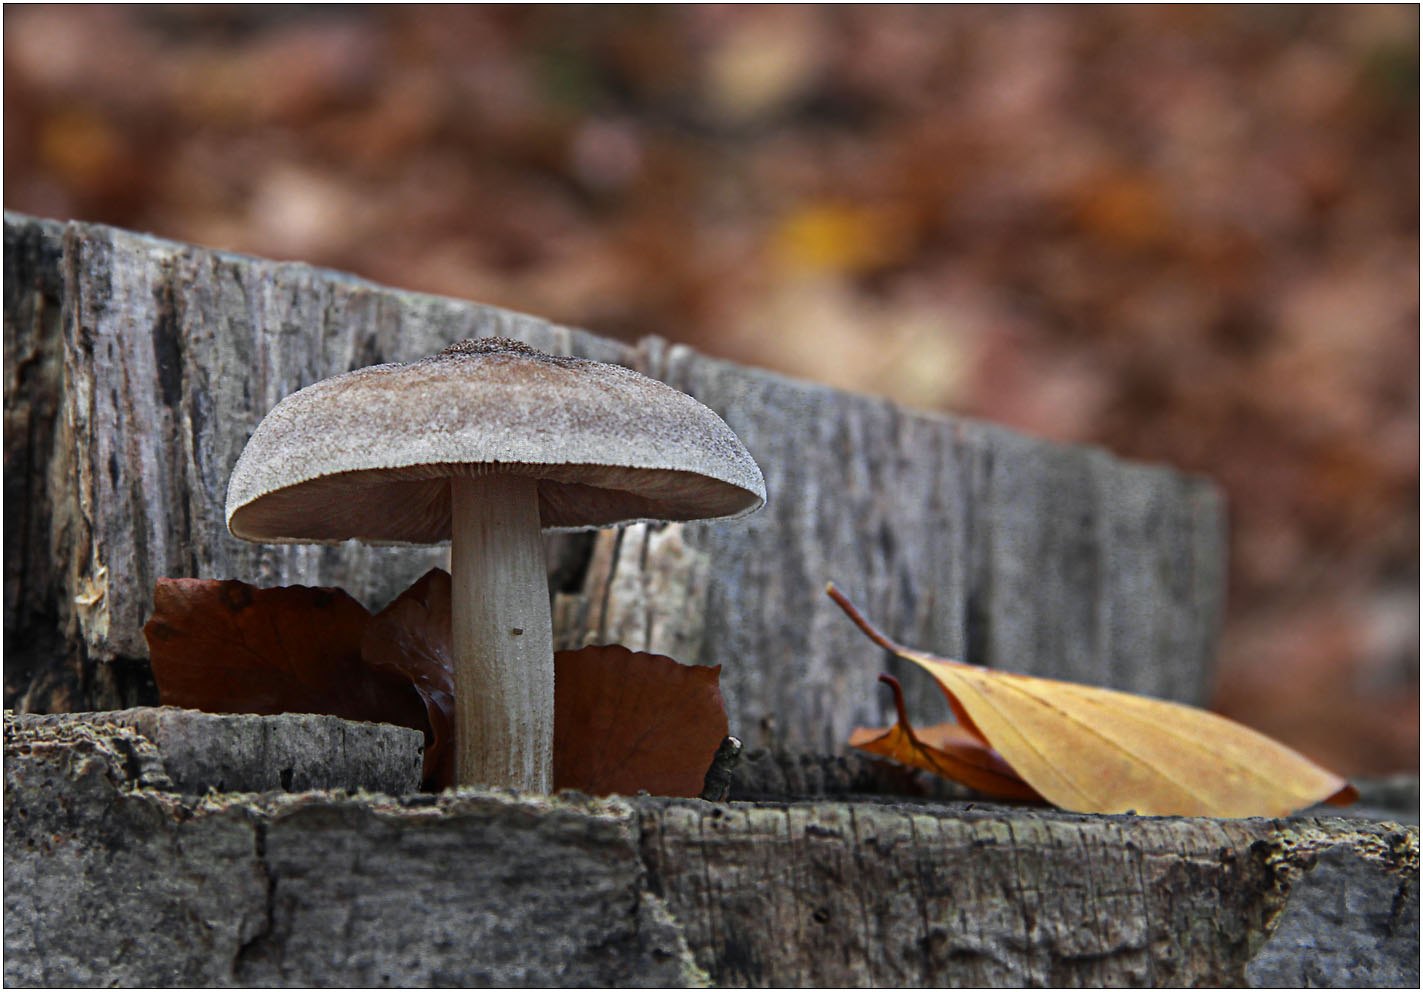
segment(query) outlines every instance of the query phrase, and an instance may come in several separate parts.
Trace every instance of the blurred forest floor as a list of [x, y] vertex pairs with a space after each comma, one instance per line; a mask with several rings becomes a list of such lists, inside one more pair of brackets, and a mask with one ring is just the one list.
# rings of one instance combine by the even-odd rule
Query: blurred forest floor
[[1214, 706], [1350, 774], [1417, 768], [1419, 735], [1419, 11], [1416, 6], [1086, 7], [8, 7], [4, 9], [5, 207], [43, 216], [101, 221], [221, 248], [336, 267], [388, 284], [493, 302], [628, 340], [650, 332], [735, 360], [1203, 472], [1228, 490], [1232, 532], [1230, 604]]

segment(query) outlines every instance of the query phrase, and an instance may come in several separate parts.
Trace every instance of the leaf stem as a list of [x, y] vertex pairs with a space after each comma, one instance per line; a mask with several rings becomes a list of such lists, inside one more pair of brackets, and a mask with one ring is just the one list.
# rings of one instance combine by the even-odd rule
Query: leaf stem
[[909, 719], [902, 688], [898, 680], [894, 676], [881, 673], [877, 679], [889, 687], [891, 691], [899, 725], [916, 748], [924, 747], [915, 734]]
[[898, 654], [905, 653], [909, 650], [891, 640], [872, 625], [836, 586], [833, 582], [826, 582], [826, 593], [871, 640], [885, 649]]

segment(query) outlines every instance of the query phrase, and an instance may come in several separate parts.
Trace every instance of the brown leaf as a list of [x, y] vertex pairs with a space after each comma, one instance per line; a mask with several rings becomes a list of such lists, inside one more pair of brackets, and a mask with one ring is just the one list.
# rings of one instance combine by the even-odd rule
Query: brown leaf
[[[685, 666], [663, 656], [632, 652], [620, 646], [607, 646], [555, 653], [555, 786], [598, 794], [647, 792], [666, 795], [697, 795], [713, 755], [728, 729], [717, 683], [719, 669]], [[454, 737], [453, 674], [450, 616], [451, 579], [447, 572], [435, 568], [371, 620], [362, 643], [363, 654], [372, 666], [410, 678], [424, 702], [430, 726], [424, 772], [427, 787], [441, 789], [453, 784]]]
[[996, 750], [1020, 778], [1055, 806], [1079, 812], [1230, 817], [1280, 816], [1322, 801], [1351, 802], [1353, 790], [1348, 783], [1276, 741], [1223, 717], [1192, 707], [1100, 688], [985, 669], [915, 651], [891, 641], [868, 623], [832, 584], [826, 592], [874, 642], [931, 672], [957, 709], [967, 714], [975, 731]]
[[666, 657], [609, 645], [555, 653], [554, 787], [575, 789], [593, 794], [633, 794], [644, 789], [652, 794], [695, 797], [702, 791], [704, 776], [729, 727], [718, 685], [720, 667], [686, 666]]
[[158, 579], [155, 588], [155, 609], [144, 630], [162, 703], [216, 712], [269, 714], [292, 712], [331, 714], [349, 719], [394, 723], [422, 730], [425, 722], [419, 701], [408, 683], [393, 673], [371, 670], [361, 659], [360, 642], [370, 617], [365, 608], [341, 589], [298, 586], [259, 589], [238, 580]]
[[848, 741], [853, 747], [958, 781], [988, 795], [1017, 800], [1041, 800], [1040, 796], [1018, 776], [994, 750], [961, 723], [953, 722], [937, 724], [915, 730], [908, 719], [901, 686], [893, 676], [882, 675], [878, 678], [891, 688], [898, 717], [896, 725], [888, 728], [856, 728]]
[[[445, 788], [453, 782], [454, 726], [450, 575], [434, 568], [374, 617], [344, 591], [297, 586], [262, 590], [234, 580], [159, 579], [155, 592], [155, 612], [144, 629], [163, 703], [218, 712], [313, 712], [414, 727], [427, 735], [423, 779], [427, 788]], [[684, 666], [663, 656], [632, 652], [616, 645], [555, 653], [555, 785], [597, 794], [647, 792], [695, 797], [728, 725], [718, 686], [719, 668]]]
[[388, 673], [410, 682], [418, 693], [426, 714], [426, 746], [422, 776], [425, 786], [438, 791], [453, 784], [453, 741], [455, 720], [451, 639], [451, 576], [441, 569], [432, 569], [369, 621], [360, 644], [361, 655], [373, 671]]

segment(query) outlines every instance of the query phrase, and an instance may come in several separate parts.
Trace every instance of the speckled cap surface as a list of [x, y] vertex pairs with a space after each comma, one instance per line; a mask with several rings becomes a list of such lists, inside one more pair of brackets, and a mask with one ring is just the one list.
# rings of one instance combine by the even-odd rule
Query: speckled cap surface
[[518, 342], [486, 337], [459, 342], [439, 354], [414, 363], [377, 365], [322, 380], [283, 399], [256, 427], [230, 477], [226, 508], [228, 530], [238, 538], [269, 543], [325, 543], [355, 538], [384, 543], [433, 543], [450, 538], [449, 477], [498, 472], [538, 477], [540, 519], [545, 528], [588, 528], [644, 519], [679, 521], [744, 515], [765, 503], [764, 477], [742, 443], [715, 413], [684, 393], [621, 366], [545, 354]]

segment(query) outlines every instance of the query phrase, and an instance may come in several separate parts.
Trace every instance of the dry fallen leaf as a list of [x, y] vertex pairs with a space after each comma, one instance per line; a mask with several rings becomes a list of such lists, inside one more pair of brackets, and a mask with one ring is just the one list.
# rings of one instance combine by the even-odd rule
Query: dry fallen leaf
[[914, 729], [908, 719], [901, 686], [892, 676], [880, 675], [880, 681], [888, 685], [893, 693], [898, 719], [894, 726], [887, 728], [857, 728], [848, 741], [853, 747], [960, 782], [986, 794], [1006, 799], [1035, 800], [1041, 799], [989, 745], [960, 723], [950, 722]]
[[454, 728], [453, 658], [451, 652], [451, 576], [439, 568], [430, 570], [368, 622], [360, 646], [361, 656], [372, 670], [389, 673], [412, 683], [423, 704], [427, 722], [422, 781], [426, 787], [437, 791], [453, 784]]
[[216, 712], [271, 714], [289, 712], [332, 714], [350, 719], [394, 723], [419, 729], [424, 727], [423, 708], [408, 679], [371, 669], [361, 659], [360, 644], [370, 614], [342, 589], [298, 586], [262, 589], [235, 580], [159, 579], [155, 586], [155, 609], [144, 629], [161, 703]]
[[718, 683], [720, 667], [686, 666], [666, 657], [609, 645], [555, 653], [554, 787], [576, 789], [593, 794], [634, 794], [642, 788], [655, 795], [696, 797], [703, 789], [704, 777], [721, 742], [729, 732]]
[[1357, 797], [1349, 783], [1274, 740], [1223, 717], [1193, 707], [1090, 686], [985, 669], [906, 648], [884, 637], [831, 583], [826, 592], [875, 643], [924, 668], [939, 682], [967, 731], [995, 749], [1019, 777], [1052, 804], [1077, 812], [1229, 817], [1282, 816], [1325, 800], [1343, 805]]
[[[717, 747], [728, 731], [718, 684], [719, 668], [684, 666], [669, 658], [610, 645], [555, 653], [554, 786], [596, 794], [649, 792], [660, 795], [697, 795]], [[450, 639], [450, 576], [435, 568], [372, 619], [362, 643], [363, 653], [372, 666], [399, 673], [413, 681], [426, 705], [431, 730], [424, 773], [428, 786], [441, 789], [453, 783], [453, 669]]]
[[[450, 615], [451, 576], [434, 568], [374, 617], [342, 590], [298, 586], [260, 589], [235, 580], [159, 579], [155, 589], [155, 610], [144, 630], [162, 703], [216, 712], [274, 713], [311, 712], [406, 726], [425, 732], [426, 750], [422, 777], [426, 788], [442, 789], [452, 783], [454, 723]], [[719, 669], [684, 665], [664, 656], [633, 652], [614, 644], [555, 654], [555, 786], [596, 794], [649, 792], [664, 795], [696, 796], [728, 725], [718, 685]]]

